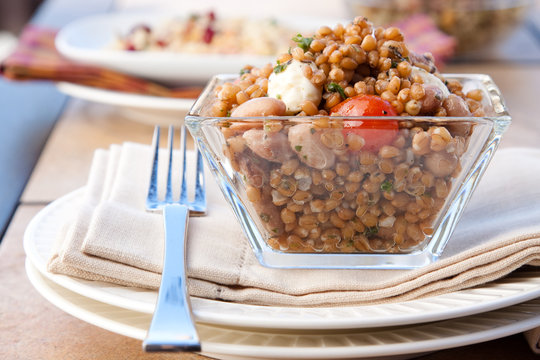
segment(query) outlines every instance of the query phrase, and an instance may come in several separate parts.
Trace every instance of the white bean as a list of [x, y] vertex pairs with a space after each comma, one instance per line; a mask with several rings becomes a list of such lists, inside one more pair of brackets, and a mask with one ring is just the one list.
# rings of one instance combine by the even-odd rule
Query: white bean
[[231, 113], [231, 117], [246, 117], [269, 116], [281, 116], [285, 115], [286, 109], [285, 103], [278, 99], [267, 97], [262, 97], [258, 98], [254, 98], [247, 101], [235, 108]]

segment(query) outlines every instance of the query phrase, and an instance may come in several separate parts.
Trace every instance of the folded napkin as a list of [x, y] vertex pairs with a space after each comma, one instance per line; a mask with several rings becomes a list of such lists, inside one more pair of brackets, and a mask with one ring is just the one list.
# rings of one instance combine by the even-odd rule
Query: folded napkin
[[89, 86], [111, 90], [165, 97], [188, 98], [197, 98], [203, 88], [195, 87], [171, 88], [139, 78], [108, 69], [73, 62], [59, 54], [55, 47], [54, 41], [57, 31], [52, 29], [44, 28], [29, 24], [23, 31], [19, 38], [19, 42], [14, 52], [5, 59], [0, 66], [0, 72], [4, 77], [14, 80], [43, 80], [69, 82]]
[[[209, 216], [190, 219], [188, 237], [188, 262], [189, 290], [191, 295], [206, 298], [257, 304], [297, 306], [315, 306], [349, 304], [368, 304], [407, 300], [451, 292], [495, 280], [527, 264], [540, 265], [540, 176], [540, 150], [528, 149], [507, 149], [498, 151], [439, 261], [419, 269], [407, 270], [337, 270], [275, 269], [263, 267], [259, 264], [232, 213], [211, 176], [207, 173]], [[78, 211], [66, 223], [65, 230], [60, 234], [48, 267], [51, 272], [126, 285], [154, 289], [159, 286], [163, 246], [162, 216], [144, 212], [145, 193], [149, 180], [151, 149], [144, 145], [127, 143], [113, 146], [108, 150], [97, 150]]]

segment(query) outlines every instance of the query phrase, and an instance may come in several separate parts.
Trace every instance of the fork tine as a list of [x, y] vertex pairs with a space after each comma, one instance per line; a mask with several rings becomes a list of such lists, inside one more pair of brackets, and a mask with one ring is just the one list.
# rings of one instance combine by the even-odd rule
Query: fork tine
[[151, 176], [147, 198], [147, 207], [150, 208], [154, 206], [157, 202], [158, 195], [157, 192], [158, 163], [159, 144], [160, 134], [160, 127], [156, 125], [154, 132], [152, 146], [154, 150], [153, 157], [152, 165]]
[[182, 180], [181, 181], [181, 187], [180, 198], [179, 203], [188, 205], [188, 199], [186, 179], [186, 168], [187, 170], [186, 161], [186, 130], [185, 126], [181, 126], [181, 138], [180, 142], [182, 157], [182, 165], [181, 172], [182, 170], [181, 176]]
[[195, 200], [193, 206], [196, 214], [203, 215], [206, 213], [206, 198], [205, 181], [203, 163], [202, 155], [196, 144], [197, 159], [196, 172], [195, 196]]
[[169, 125], [168, 140], [168, 158], [167, 179], [165, 199], [167, 203], [173, 202], [172, 184], [172, 164], [173, 158], [172, 158], [174, 146], [173, 145], [174, 139], [173, 141], [174, 135], [174, 127]]

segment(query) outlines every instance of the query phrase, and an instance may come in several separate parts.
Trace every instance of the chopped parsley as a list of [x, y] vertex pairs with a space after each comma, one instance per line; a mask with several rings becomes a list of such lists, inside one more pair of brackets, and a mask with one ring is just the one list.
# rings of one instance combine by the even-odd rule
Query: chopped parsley
[[374, 227], [367, 227], [364, 232], [364, 235], [368, 238], [369, 238], [377, 234], [379, 230], [377, 226], [372, 226]]
[[302, 146], [300, 145], [296, 145], [295, 148], [296, 151], [299, 152], [302, 150]]
[[381, 190], [387, 192], [391, 192], [393, 188], [393, 185], [391, 181], [387, 180], [385, 180], [380, 186]]
[[332, 82], [327, 86], [327, 90], [331, 92], [336, 92], [340, 94], [340, 95], [343, 99], [347, 99], [347, 96], [344, 91], [342, 87], [338, 84], [334, 82]]
[[251, 72], [251, 70], [246, 68], [244, 68], [240, 70], [240, 76], [242, 76], [243, 75]]
[[281, 100], [282, 98], [281, 94], [277, 94], [276, 97], [278, 100]]
[[391, 64], [391, 68], [397, 68], [397, 67], [399, 63], [397, 61], [393, 60], [392, 60]]
[[287, 63], [281, 64], [279, 60], [277, 61], [277, 65], [274, 67], [273, 72], [277, 74], [285, 70], [287, 66]]
[[315, 128], [310, 128], [310, 132], [311, 134], [315, 134], [316, 131]]
[[311, 43], [313, 40], [313, 38], [308, 37], [304, 37], [300, 34], [297, 34], [296, 36], [291, 39], [299, 45], [297, 46], [301, 48], [305, 51], [309, 51], [308, 50], [310, 47]]

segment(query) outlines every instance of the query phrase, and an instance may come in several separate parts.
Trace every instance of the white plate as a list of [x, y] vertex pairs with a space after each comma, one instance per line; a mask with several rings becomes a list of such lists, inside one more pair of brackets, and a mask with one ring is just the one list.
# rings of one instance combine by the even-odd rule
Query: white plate
[[[72, 60], [94, 65], [106, 67], [134, 75], [170, 84], [187, 83], [206, 83], [213, 75], [223, 73], [238, 73], [242, 67], [248, 64], [255, 66], [261, 66], [274, 61], [276, 56], [268, 56], [232, 54], [191, 54], [175, 52], [127, 51], [106, 48], [115, 40], [117, 35], [127, 33], [133, 26], [143, 23], [153, 26], [159, 25], [172, 18], [177, 14], [159, 12], [153, 13], [126, 13], [118, 12], [92, 16], [76, 20], [61, 29], [56, 38], [55, 43], [58, 50], [61, 54]], [[333, 25], [335, 21], [296, 17], [289, 19], [285, 18], [277, 20], [284, 25], [292, 29], [291, 38], [297, 32], [314, 31], [322, 24]]]
[[[202, 342], [202, 354], [215, 358], [240, 360], [255, 359], [357, 359], [361, 358], [380, 359], [403, 359], [434, 351], [492, 340], [525, 331], [540, 326], [540, 298], [525, 303], [485, 313], [462, 318], [412, 326], [342, 331], [260, 331], [256, 329], [238, 329], [198, 324], [197, 328]], [[142, 340], [150, 323], [151, 315], [133, 311], [103, 303], [78, 294], [60, 286], [45, 277], [27, 260], [26, 266], [28, 277], [38, 292], [53, 304], [69, 314], [94, 325], [122, 335]]]
[[170, 98], [136, 94], [118, 91], [108, 90], [87, 86], [63, 82], [55, 84], [59, 90], [65, 94], [81, 99], [120, 107], [126, 116], [137, 121], [154, 125], [160, 125], [181, 124], [196, 99]]
[[[517, 271], [503, 279], [478, 287], [439, 296], [405, 302], [365, 306], [352, 306], [317, 308], [255, 306], [196, 298], [192, 299], [194, 314], [197, 322], [216, 324], [230, 326], [273, 329], [344, 329], [411, 324], [455, 318], [484, 312], [505, 307], [532, 299], [540, 296], [540, 271], [522, 272]], [[65, 221], [75, 212], [83, 190], [78, 190], [55, 201], [39, 212], [29, 223], [24, 236], [24, 247], [29, 260], [42, 274], [52, 281], [70, 290], [101, 302], [147, 314], [153, 313], [157, 292], [148, 290], [119, 286], [112, 284], [79, 279], [47, 272], [46, 267], [56, 237]]]

